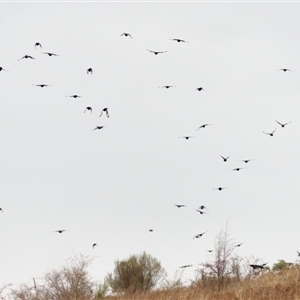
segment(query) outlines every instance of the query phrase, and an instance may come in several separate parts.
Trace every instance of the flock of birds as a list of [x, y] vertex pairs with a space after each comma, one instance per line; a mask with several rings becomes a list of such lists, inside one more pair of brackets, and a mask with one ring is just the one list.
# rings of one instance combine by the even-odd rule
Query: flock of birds
[[[210, 213], [209, 211], [204, 205], [200, 205], [197, 209], [195, 208], [194, 210], [201, 215]], [[254, 270], [262, 270], [268, 264], [264, 263], [265, 264], [250, 264], [249, 266]], [[105, 116], [106, 118], [110, 117], [109, 109], [105, 106], [101, 111], [99, 117]], [[17, 61], [26, 60], [35, 60], [36, 58], [31, 55], [26, 54]], [[46, 55], [50, 57], [57, 57], [60, 55], [55, 53], [49, 52], [39, 52], [42, 54]], [[274, 120], [282, 129], [291, 123], [291, 121], [285, 123]], [[147, 49], [145, 50], [156, 55], [167, 53], [167, 51], [155, 51]], [[34, 45], [35, 50], [42, 50], [43, 48], [41, 42], [36, 42]], [[206, 123], [199, 126], [196, 130], [204, 129], [213, 125], [209, 123]], [[41, 88], [50, 87], [51, 85], [43, 83], [38, 84], [34, 84], [32, 85]], [[93, 113], [93, 109], [91, 106], [87, 106], [82, 113]], [[220, 157], [225, 164], [229, 160], [231, 156], [226, 156], [220, 155]], [[76, 94], [65, 96], [66, 97], [77, 99], [78, 98], [84, 98], [80, 95]], [[272, 137], [273, 137], [277, 129], [276, 127], [272, 132], [267, 132], [263, 131], [263, 133]], [[193, 239], [198, 239], [202, 237], [207, 231], [194, 235]], [[181, 39], [173, 38], [172, 41], [179, 43], [189, 43], [186, 41]], [[86, 69], [86, 75], [93, 75], [93, 68], [90, 67]], [[229, 188], [220, 186], [213, 188], [213, 190], [222, 191]], [[254, 160], [249, 158], [241, 160], [242, 163], [247, 164]], [[132, 39], [132, 34], [125, 32], [120, 35]], [[102, 129], [107, 126], [102, 125], [98, 125], [93, 129], [94, 131]], [[174, 88], [177, 86], [169, 85], [162, 86], [158, 87], [167, 89]], [[188, 205], [182, 204], [174, 204], [174, 206], [180, 209], [185, 207]], [[60, 229], [53, 232], [61, 234], [67, 231], [67, 229]], [[245, 168], [241, 167], [237, 167], [229, 170], [237, 172]], [[178, 136], [183, 139], [188, 140], [196, 136]], [[178, 267], [183, 269], [194, 266], [192, 264], [189, 264]], [[292, 70], [285, 68], [276, 70], [278, 71], [287, 72]], [[0, 72], [9, 72], [6, 68], [0, 67]], [[205, 90], [203, 87], [197, 87], [196, 90], [200, 92]], [[98, 246], [96, 242], [91, 245], [93, 249]], [[233, 247], [240, 247], [244, 243], [239, 243]], [[207, 252], [211, 253], [215, 250], [207, 250]], [[149, 229], [149, 232], [153, 232], [153, 229]], [[300, 252], [297, 251], [299, 258], [300, 256]], [[3, 214], [3, 210], [1, 207], [0, 210]]]

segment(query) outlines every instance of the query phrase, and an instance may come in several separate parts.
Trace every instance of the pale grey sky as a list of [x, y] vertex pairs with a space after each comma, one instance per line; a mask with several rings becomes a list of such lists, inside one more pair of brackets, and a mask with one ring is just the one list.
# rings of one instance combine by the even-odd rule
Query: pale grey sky
[[[207, 250], [212, 248], [215, 237], [228, 221], [235, 242], [245, 242], [238, 250], [240, 255], [260, 257], [271, 265], [279, 259], [294, 262], [300, 249], [298, 231], [300, 226], [299, 211], [299, 119], [300, 41], [298, 37], [300, 3], [84, 3], [2, 3], [0, 7], [0, 66], [9, 72], [0, 71], [0, 119], [1, 149], [0, 232], [0, 284], [30, 282], [33, 277], [39, 278], [47, 271], [58, 266], [75, 253], [96, 256], [91, 274], [99, 280], [113, 270], [115, 260], [145, 251], [158, 258], [171, 278], [180, 265], [193, 264], [185, 273], [187, 278], [193, 278], [196, 265], [206, 260]], [[204, 204], [210, 213], [201, 216], [195, 209]], [[110, 118], [98, 116], [106, 106], [109, 110]], [[193, 239], [193, 235], [209, 230], [201, 239]], [[168, 52], [156, 56], [145, 49]], [[52, 58], [40, 52], [52, 52], [60, 55]], [[95, 71], [91, 76], [85, 73], [90, 66]], [[52, 86], [41, 88], [33, 85], [46, 83]], [[189, 43], [176, 43], [173, 38], [183, 39]], [[41, 42], [43, 49], [34, 48], [35, 42]], [[229, 188], [221, 192], [213, 189], [220, 186]], [[278, 128], [271, 138], [262, 131], [271, 132]], [[219, 156], [231, 156], [225, 164]], [[27, 54], [36, 60], [19, 59]], [[83, 96], [76, 99], [65, 97], [75, 94]], [[93, 107], [93, 113], [83, 111], [88, 106]], [[133, 39], [120, 35], [124, 32], [130, 33]], [[178, 209], [173, 204], [184, 204], [188, 206]], [[289, 124], [282, 129], [276, 121]], [[158, 88], [165, 85], [177, 86], [169, 89]], [[196, 130], [201, 125], [206, 123], [213, 125]], [[60, 229], [68, 229], [62, 234], [53, 232]], [[288, 67], [292, 72], [276, 71]], [[186, 135], [196, 137], [190, 139], [178, 138]], [[107, 126], [94, 132], [95, 126]], [[247, 165], [242, 159], [253, 159]], [[92, 250], [92, 243], [100, 245]], [[230, 170], [243, 167], [239, 172]]]

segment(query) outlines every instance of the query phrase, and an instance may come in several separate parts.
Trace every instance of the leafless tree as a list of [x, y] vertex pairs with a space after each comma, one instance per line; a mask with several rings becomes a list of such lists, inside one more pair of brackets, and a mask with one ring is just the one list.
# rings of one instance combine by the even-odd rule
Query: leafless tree
[[231, 278], [240, 279], [242, 274], [241, 263], [243, 259], [236, 254], [236, 248], [234, 243], [229, 233], [228, 228], [228, 224], [226, 224], [225, 228], [221, 230], [215, 239], [214, 249], [213, 254], [213, 258], [210, 258], [205, 262], [201, 264], [201, 279], [217, 280], [218, 289], [220, 289], [226, 284], [226, 279]]
[[4, 284], [4, 285], [0, 287], [0, 300], [4, 300], [7, 298], [5, 298], [6, 296], [5, 295], [7, 291], [7, 290], [11, 285], [12, 287], [12, 283], [8, 283], [10, 284]]
[[21, 284], [18, 289], [13, 289], [11, 292], [11, 298], [15, 300], [64, 300], [68, 299], [77, 300], [91, 299], [94, 296], [95, 284], [90, 277], [88, 273], [88, 268], [92, 262], [92, 258], [84, 256], [80, 254], [70, 258], [67, 260], [65, 265], [60, 268], [49, 271], [41, 280], [37, 281], [35, 286], [27, 284]]

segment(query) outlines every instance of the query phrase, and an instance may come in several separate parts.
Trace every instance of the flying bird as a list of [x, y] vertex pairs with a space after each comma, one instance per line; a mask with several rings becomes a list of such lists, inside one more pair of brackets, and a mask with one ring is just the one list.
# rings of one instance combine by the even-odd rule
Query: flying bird
[[286, 123], [281, 123], [276, 120], [275, 121], [283, 128], [287, 125], [291, 123], [291, 121]]
[[155, 54], [156, 55], [168, 52], [166, 51], [154, 51], [146, 49], [148, 51]]
[[187, 43], [187, 41], [180, 39], [171, 39], [169, 40], [175, 41], [179, 43], [182, 42]]
[[233, 171], [239, 171], [244, 168], [239, 167], [238, 168], [230, 169]]
[[93, 250], [95, 246], [98, 246], [97, 243], [94, 243], [92, 246]]
[[93, 69], [92, 68], [88, 68], [87, 70], [87, 74], [92, 74], [93, 73]]
[[204, 128], [213, 124], [204, 124], [200, 126], [197, 130], [202, 129], [200, 128]]
[[203, 87], [200, 87], [195, 90], [201, 91], [204, 90]]
[[235, 245], [235, 247], [239, 247], [244, 244], [242, 243]]
[[120, 35], [122, 36], [128, 37], [132, 38], [131, 34], [127, 33], [126, 34], [125, 32]]
[[0, 67], [0, 72], [3, 71], [9, 72], [7, 70], [2, 67]]
[[261, 265], [253, 264], [248, 265], [250, 266], [254, 269], [252, 270], [257, 269], [262, 269], [266, 266], [264, 265], [268, 265], [266, 263]]
[[187, 140], [191, 138], [195, 138], [195, 136], [183, 136], [178, 138], [183, 138]]
[[47, 52], [42, 52], [42, 54], [45, 54], [51, 57], [52, 56], [60, 56], [58, 54]]
[[269, 133], [263, 132], [264, 133], [271, 136], [272, 138], [274, 134], [277, 128], [274, 128], [276, 129], [272, 131], [274, 132]]
[[229, 189], [226, 187], [217, 187], [219, 188], [214, 188], [214, 190], [217, 190], [222, 191], [224, 189]]
[[149, 232], [153, 232], [153, 229], [149, 229]]
[[75, 95], [66, 96], [66, 97], [70, 97], [75, 99], [78, 98], [83, 98], [83, 97], [75, 94]]
[[101, 117], [103, 113], [104, 112], [105, 112], [107, 117], [109, 117], [108, 108], [103, 108], [100, 115], [98, 116]]
[[242, 160], [242, 162], [247, 163], [253, 160], [251, 159], [245, 159], [247, 160]]
[[41, 88], [49, 86], [50, 86], [52, 85], [42, 84], [36, 84], [38, 85], [33, 84], [33, 86], [41, 87]]
[[207, 212], [202, 211], [198, 209], [199, 210], [196, 209], [194, 209], [202, 215], [203, 214], [207, 214]]
[[58, 231], [54, 231], [59, 233], [60, 233], [60, 234], [68, 230], [56, 230]]
[[163, 86], [159, 87], [160, 88], [164, 88], [168, 89], [173, 87], [177, 87], [176, 86], [167, 85]]
[[189, 265], [185, 265], [178, 267], [181, 268], [186, 268], [194, 266], [190, 264]]
[[41, 43], [37, 42], [36, 42], [34, 46], [35, 46], [35, 48], [36, 50], [36, 47], [40, 47], [42, 50], [42, 46]]
[[1, 207], [0, 210], [1, 211], [3, 212], [3, 209]]
[[105, 127], [107, 126], [97, 126], [92, 130], [99, 130], [104, 128]]
[[227, 161], [230, 157], [231, 156], [225, 157], [221, 155], [220, 156], [223, 160], [224, 162], [228, 162]]
[[91, 112], [92, 114], [92, 107], [88, 107], [90, 106], [86, 107], [85, 112], [84, 110], [84, 114], [87, 110]]
[[203, 236], [207, 231], [204, 232], [199, 234], [198, 234], [193, 237], [193, 240], [195, 238], [199, 238]]
[[200, 210], [207, 209], [204, 205], [201, 205], [198, 209]]
[[297, 253], [299, 257], [300, 255], [300, 253], [297, 249]]
[[182, 204], [179, 205], [177, 204], [173, 205], [179, 208], [184, 207], [186, 207], [186, 205], [180, 205]]
[[290, 71], [292, 70], [285, 68], [283, 68], [276, 71], [282, 71], [285, 72]]
[[19, 61], [23, 59], [35, 59], [35, 58], [29, 55], [27, 55], [23, 56], [23, 57], [19, 59]]
[[211, 253], [215, 250], [207, 250], [207, 252]]

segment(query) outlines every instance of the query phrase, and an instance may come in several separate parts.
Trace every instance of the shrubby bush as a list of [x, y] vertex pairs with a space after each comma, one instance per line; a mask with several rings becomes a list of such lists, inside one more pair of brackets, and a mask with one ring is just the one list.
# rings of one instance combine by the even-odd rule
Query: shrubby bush
[[115, 261], [115, 268], [113, 272], [107, 275], [107, 280], [113, 292], [119, 293], [121, 292], [132, 293], [138, 291], [148, 291], [154, 288], [166, 275], [166, 273], [160, 262], [155, 258], [145, 252], [144, 252], [139, 255], [131, 255], [128, 259]]

